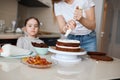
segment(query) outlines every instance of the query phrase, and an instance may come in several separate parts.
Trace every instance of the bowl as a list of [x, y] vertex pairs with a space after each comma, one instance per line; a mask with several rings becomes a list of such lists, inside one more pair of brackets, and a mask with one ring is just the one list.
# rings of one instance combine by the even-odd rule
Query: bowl
[[42, 55], [46, 55], [48, 52], [48, 48], [45, 48], [41, 47], [43, 48], [38, 47], [34, 47], [37, 53], [37, 54]]

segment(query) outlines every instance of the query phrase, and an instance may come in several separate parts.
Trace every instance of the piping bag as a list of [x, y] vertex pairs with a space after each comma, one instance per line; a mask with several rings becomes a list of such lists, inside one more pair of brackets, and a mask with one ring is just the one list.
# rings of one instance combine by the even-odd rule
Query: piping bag
[[67, 38], [67, 37], [70, 33], [72, 30], [70, 29], [68, 29], [65, 34], [64, 37]]
[[[72, 29], [68, 29], [64, 35], [63, 35], [61, 39], [67, 39], [67, 36], [71, 33]], [[82, 10], [83, 9], [79, 6], [75, 8], [78, 9]], [[75, 19], [72, 20], [77, 21]]]

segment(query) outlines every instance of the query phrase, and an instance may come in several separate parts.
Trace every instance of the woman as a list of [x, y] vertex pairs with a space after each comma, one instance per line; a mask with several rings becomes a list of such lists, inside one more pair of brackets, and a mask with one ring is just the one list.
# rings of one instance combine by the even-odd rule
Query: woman
[[96, 35], [95, 30], [96, 26], [95, 17], [95, 3], [91, 0], [52, 0], [53, 7], [53, 11], [56, 17], [59, 27], [61, 33], [64, 34], [65, 34], [68, 29], [71, 29], [72, 30], [70, 34], [69, 34], [67, 38], [70, 39], [79, 40], [80, 42], [80, 44], [81, 48], [85, 49], [87, 51], [96, 51], [97, 47], [96, 49]]

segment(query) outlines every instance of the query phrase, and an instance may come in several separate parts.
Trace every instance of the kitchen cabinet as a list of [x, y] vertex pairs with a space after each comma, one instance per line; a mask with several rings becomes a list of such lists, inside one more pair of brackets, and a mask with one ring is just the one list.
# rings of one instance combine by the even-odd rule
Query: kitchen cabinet
[[0, 46], [4, 45], [5, 44], [9, 44], [16, 45], [17, 40], [20, 36], [24, 36], [23, 35], [22, 33], [1, 33], [0, 36]]
[[16, 45], [17, 39], [0, 39], [0, 46], [4, 45], [5, 44], [9, 44]]
[[18, 3], [25, 6], [30, 7], [49, 7], [47, 4], [42, 2], [43, 1], [37, 0], [19, 0]]

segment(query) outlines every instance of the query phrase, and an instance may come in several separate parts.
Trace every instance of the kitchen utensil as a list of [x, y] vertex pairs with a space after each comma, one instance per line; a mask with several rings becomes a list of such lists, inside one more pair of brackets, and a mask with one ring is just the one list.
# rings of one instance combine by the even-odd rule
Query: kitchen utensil
[[64, 36], [67, 37], [70, 33], [72, 30], [70, 29], [68, 29], [65, 34]]
[[14, 33], [16, 25], [16, 21], [12, 21], [12, 30]]
[[[71, 32], [73, 30], [69, 29], [68, 29], [65, 34], [65, 35], [62, 36], [62, 39], [67, 39], [67, 37]], [[82, 7], [81, 6], [78, 6], [77, 10], [78, 9], [82, 10]], [[74, 18], [73, 20], [76, 22], [76, 20]]]

